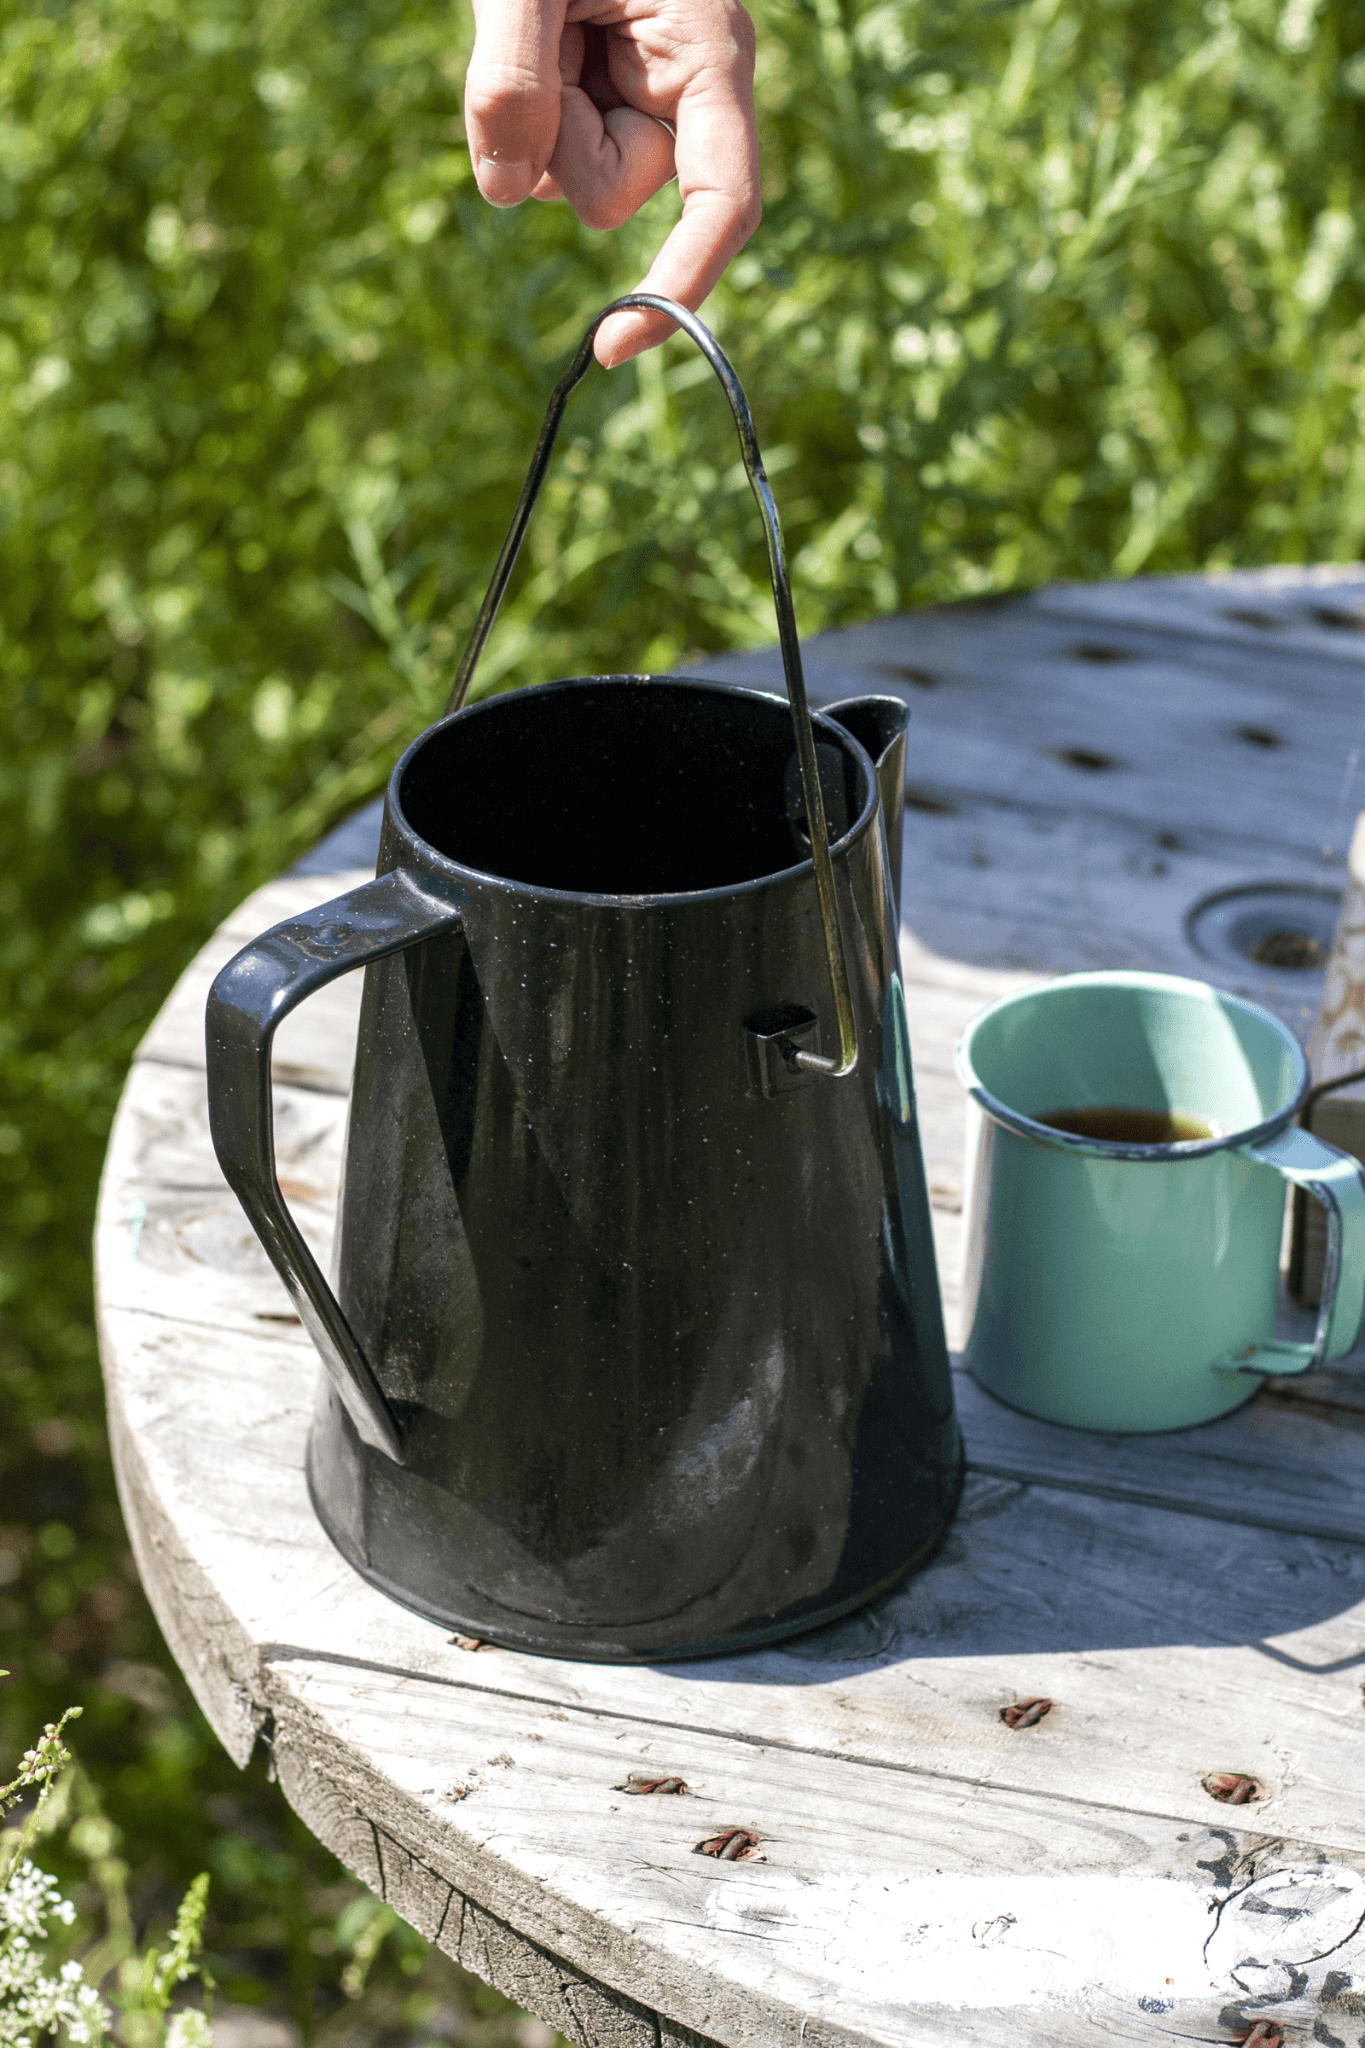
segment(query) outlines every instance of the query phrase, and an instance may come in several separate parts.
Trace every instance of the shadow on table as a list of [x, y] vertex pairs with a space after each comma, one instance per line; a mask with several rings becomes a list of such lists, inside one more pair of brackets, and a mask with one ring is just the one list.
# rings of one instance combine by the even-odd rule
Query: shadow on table
[[1365, 1550], [1160, 1514], [1134, 1506], [986, 1479], [970, 1481], [962, 1513], [935, 1563], [895, 1591], [843, 1621], [746, 1657], [673, 1665], [672, 1676], [778, 1685], [841, 1683], [860, 1669], [912, 1660], [1254, 1644], [1272, 1665], [1321, 1674], [1365, 1666], [1361, 1629], [1321, 1645], [1295, 1644], [1295, 1635], [1345, 1615], [1365, 1597]]
[[[1295, 1641], [1304, 1632], [1342, 1618], [1365, 1599], [1365, 1541], [1259, 1526], [1168, 1501], [1182, 1480], [1168, 1472], [1183, 1456], [1191, 1465], [1184, 1482], [1194, 1490], [1200, 1465], [1221, 1476], [1227, 1498], [1245, 1492], [1248, 1514], [1290, 1476], [1274, 1471], [1275, 1402], [1262, 1397], [1233, 1436], [1228, 1421], [1166, 1438], [1105, 1439], [1034, 1423], [993, 1403], [965, 1375], [957, 1375], [962, 1410], [996, 1411], [995, 1451], [1010, 1443], [1011, 1429], [1057, 1439], [1074, 1474], [1094, 1460], [1095, 1491], [1038, 1474], [1036, 1451], [1024, 1476], [970, 1470], [960, 1512], [937, 1558], [886, 1596], [836, 1624], [742, 1658], [670, 1666], [675, 1675], [779, 1685], [841, 1682], [856, 1669], [912, 1660], [1188, 1646], [1257, 1644], [1270, 1665], [1323, 1673], [1365, 1666], [1365, 1615], [1315, 1642]], [[1110, 1450], [1126, 1458], [1126, 1483], [1166, 1492], [1168, 1504], [1105, 1492], [1099, 1467]], [[1323, 1433], [1350, 1447], [1354, 1465], [1365, 1443], [1365, 1418], [1351, 1414], [1340, 1438], [1334, 1422]], [[970, 1459], [981, 1449], [971, 1416], [964, 1414]], [[1259, 1474], [1252, 1461], [1258, 1441], [1267, 1451]], [[1306, 1419], [1290, 1414], [1295, 1431]]]

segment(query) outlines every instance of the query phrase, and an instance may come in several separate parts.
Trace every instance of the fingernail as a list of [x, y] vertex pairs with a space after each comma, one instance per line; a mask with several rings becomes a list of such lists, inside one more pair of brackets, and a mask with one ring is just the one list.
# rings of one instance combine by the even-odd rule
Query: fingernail
[[619, 336], [610, 341], [604, 352], [599, 354], [598, 359], [601, 367], [607, 370], [613, 370], [621, 359], [622, 340]]
[[606, 370], [612, 370], [631, 358], [636, 352], [631, 346], [633, 328], [631, 314], [619, 314], [608, 321], [598, 335], [597, 347], [599, 364]]
[[486, 200], [498, 207], [514, 207], [528, 196], [534, 182], [532, 165], [527, 162], [502, 162], [486, 156], [479, 159], [476, 173], [480, 191]]

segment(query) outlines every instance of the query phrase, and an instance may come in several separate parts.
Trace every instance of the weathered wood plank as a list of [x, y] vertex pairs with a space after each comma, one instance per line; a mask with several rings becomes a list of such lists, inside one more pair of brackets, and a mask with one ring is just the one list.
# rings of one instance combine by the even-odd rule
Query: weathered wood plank
[[[1334, 812], [1344, 769], [1361, 733], [1360, 679], [1354, 666], [1307, 661], [1292, 654], [1114, 627], [1098, 637], [1028, 605], [979, 609], [966, 605], [875, 622], [812, 642], [805, 658], [812, 691], [822, 702], [877, 689], [900, 695], [913, 707], [906, 780], [931, 792], [1123, 820], [1148, 833], [1195, 830], [1315, 859], [1331, 843], [1337, 876], [1357, 803], [1350, 804], [1337, 833]], [[707, 661], [707, 674], [775, 689], [782, 685], [776, 652], [761, 650]], [[927, 687], [903, 676], [907, 668], [929, 679]]]
[[[667, 1670], [607, 1670], [497, 1653], [470, 1656], [357, 1581], [326, 1544], [307, 1505], [298, 1463], [311, 1370], [299, 1349], [147, 1327], [147, 1319], [115, 1310], [104, 1317], [119, 1472], [139, 1562], [173, 1648], [239, 1756], [267, 1729], [286, 1789], [324, 1839], [423, 1926], [448, 1888], [612, 1993], [721, 2041], [790, 2041], [800, 2017], [828, 2041], [1079, 2041], [1098, 2022], [1118, 2041], [1203, 2032], [1248, 2003], [1231, 1967], [1194, 1980], [1211, 1913], [1265, 1864], [1308, 1874], [1325, 1858], [1358, 1884], [1365, 1838], [1344, 1795], [1358, 1751], [1361, 1555], [1231, 1528], [1215, 1548], [1191, 1539], [1185, 1518], [1095, 1505], [1024, 1488], [977, 1487], [948, 1555], [890, 1601], [830, 1632], [760, 1656]], [[1260, 1775], [1268, 1793], [1256, 1834], [1227, 1834], [1199, 1779], [1220, 1768]], [[753, 1827], [768, 1864], [719, 1873], [693, 1852], [719, 1824]], [[677, 1769], [694, 1791], [677, 1803], [612, 1797], [629, 1768]], [[1331, 1973], [1275, 1977], [1289, 2018], [1317, 2011]], [[1036, 1731], [1006, 1731], [999, 1707], [1044, 1688], [1059, 1703]], [[524, 1965], [497, 1978], [560, 2024]], [[579, 2013], [580, 2040], [636, 2040]], [[443, 1902], [440, 1939], [472, 1961]], [[982, 1958], [983, 1927], [1009, 1950]]]
[[1200, 1428], [1159, 1437], [1102, 1436], [1049, 1424], [1011, 1410], [980, 1388], [968, 1373], [957, 1372], [954, 1381], [958, 1409], [973, 1469], [1006, 1478], [1040, 1480], [1115, 1500], [1178, 1505], [1197, 1515], [1365, 1544], [1365, 1417], [1356, 1406], [1292, 1398], [1258, 1398], [1235, 1414]]
[[347, 870], [362, 871], [371, 876], [376, 867], [384, 804], [383, 796], [372, 800], [335, 827], [287, 872], [289, 880], [314, 876], [327, 877]]
[[1098, 814], [1055, 811], [953, 794], [933, 797], [947, 810], [907, 810], [901, 910], [908, 976], [922, 982], [934, 978], [944, 960], [1023, 975], [1136, 966], [1208, 980], [1269, 1007], [1301, 1037], [1308, 1035], [1322, 984], [1321, 970], [1270, 975], [1249, 961], [1238, 970], [1201, 956], [1188, 937], [1186, 921], [1192, 907], [1215, 892], [1262, 880], [1298, 884], [1317, 890], [1341, 880], [1315, 857], [1182, 827], [1175, 847], [1160, 843], [1161, 834]]
[[[312, 1358], [312, 1343], [304, 1336], [282, 1284], [224, 1179], [212, 1151], [203, 1072], [149, 1060], [139, 1065], [120, 1112], [118, 1145], [109, 1152], [95, 1245], [103, 1303], [253, 1336], [263, 1332], [294, 1341]], [[323, 1270], [329, 1269], [346, 1113], [345, 1096], [276, 1082], [274, 1092], [277, 1168], [285, 1196]]]
[[[1225, 1828], [1180, 1829], [1155, 1816], [1050, 1805], [1013, 1792], [892, 1777], [872, 1765], [830, 1772], [819, 1760], [670, 1731], [667, 1738], [618, 1717], [500, 1702], [499, 1750], [491, 1758], [488, 1716], [464, 1689], [412, 1684], [400, 1704], [328, 1662], [290, 1666], [291, 1701], [275, 1724], [286, 1754], [311, 1760], [297, 1795], [313, 1826], [388, 1895], [413, 1899], [417, 1923], [440, 1937], [462, 1913], [470, 1873], [523, 1913], [523, 1879], [504, 1870], [513, 1843], [538, 1889], [537, 1933], [556, 1954], [592, 1943], [599, 1970], [626, 1962], [651, 1975], [661, 2002], [723, 2040], [1072, 2042], [1099, 2026], [1107, 2038], [1130, 2041], [1214, 2034], [1251, 2004], [1238, 1972], [1262, 1995], [1277, 1975], [1274, 2017], [1311, 2024], [1321, 2014], [1331, 1963], [1302, 1953], [1347, 1938], [1335, 1968], [1356, 1960], [1351, 1923], [1365, 1914], [1365, 1889], [1353, 1858], [1323, 1867], [1313, 1849]], [[1298, 1932], [1299, 1983], [1267, 1953], [1267, 1920], [1317, 1880], [1324, 1913], [1315, 1939]], [[628, 1766], [651, 1767], [681, 1750], [690, 1793], [670, 1800], [612, 1796]], [[740, 1821], [760, 1837], [762, 1861], [720, 1868], [695, 1854], [698, 1840]], [[574, 1841], [592, 1845], [591, 1867], [566, 1871]], [[581, 1903], [576, 1917], [560, 1901], [570, 1882]], [[371, 1759], [372, 1777], [356, 1774], [354, 1756]]]
[[1035, 591], [1026, 601], [1030, 607], [1069, 618], [1161, 630], [1186, 640], [1202, 636], [1255, 649], [1267, 647], [1322, 662], [1365, 663], [1365, 569], [1355, 564], [1283, 565], [1248, 571], [1135, 578], [1091, 584], [1057, 583]]

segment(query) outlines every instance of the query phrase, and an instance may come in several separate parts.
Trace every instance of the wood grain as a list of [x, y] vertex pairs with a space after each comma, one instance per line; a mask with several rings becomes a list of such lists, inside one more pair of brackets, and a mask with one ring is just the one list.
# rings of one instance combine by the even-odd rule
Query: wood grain
[[1281, 565], [1252, 571], [1144, 577], [1092, 584], [1060, 583], [1046, 587], [1025, 600], [1031, 607], [1070, 618], [1155, 628], [1183, 640], [1209, 638], [1255, 650], [1268, 647], [1321, 662], [1365, 663], [1365, 567], [1357, 564]]
[[[1121, 819], [1153, 841], [1158, 833], [1195, 830], [1275, 856], [1295, 853], [1317, 861], [1327, 843], [1338, 882], [1358, 801], [1336, 822], [1336, 803], [1346, 764], [1362, 733], [1361, 675], [1357, 664], [1311, 662], [1292, 652], [1116, 626], [1098, 638], [1034, 606], [989, 608], [956, 607], [864, 625], [813, 643], [806, 660], [812, 691], [822, 701], [878, 690], [900, 695], [912, 706], [906, 778], [911, 788], [1046, 811]], [[706, 673], [781, 688], [777, 656], [762, 652], [707, 661]], [[904, 679], [906, 668], [929, 679], [927, 684]]]

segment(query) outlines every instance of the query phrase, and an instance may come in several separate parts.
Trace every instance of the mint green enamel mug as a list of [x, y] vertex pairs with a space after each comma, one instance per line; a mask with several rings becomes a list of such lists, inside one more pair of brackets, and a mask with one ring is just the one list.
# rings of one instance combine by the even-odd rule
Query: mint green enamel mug
[[[1309, 1079], [1304, 1055], [1289, 1029], [1260, 1007], [1196, 981], [1138, 971], [1071, 975], [998, 1002], [970, 1023], [957, 1048], [957, 1070], [970, 1096], [965, 1190], [967, 1363], [980, 1384], [1016, 1408], [1057, 1423], [1107, 1432], [1165, 1431], [1207, 1422], [1243, 1404], [1264, 1376], [1297, 1374], [1352, 1348], [1365, 1298], [1365, 1177], [1357, 1161], [1293, 1123]], [[1274, 1340], [1286, 1182], [1304, 1187], [1327, 1211], [1328, 1259], [1315, 1342], [1292, 1345]], [[1112, 1122], [1100, 1112], [1142, 1112], [1211, 1134], [1155, 1144], [1076, 1134], [1045, 1121], [1065, 1110], [1080, 1124]]]

